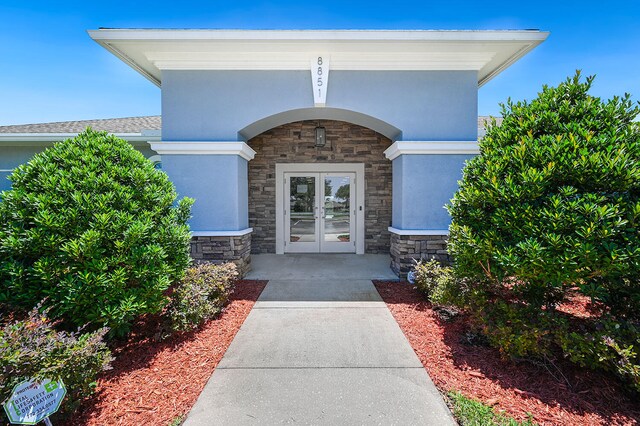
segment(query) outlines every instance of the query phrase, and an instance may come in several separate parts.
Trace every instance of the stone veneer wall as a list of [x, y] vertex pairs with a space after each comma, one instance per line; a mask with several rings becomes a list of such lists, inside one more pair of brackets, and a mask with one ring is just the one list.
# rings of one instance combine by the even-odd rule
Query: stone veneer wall
[[391, 269], [402, 278], [406, 278], [407, 274], [415, 264], [415, 261], [434, 258], [439, 261], [446, 264], [451, 263], [451, 258], [446, 249], [448, 235], [435, 235], [431, 236], [423, 235], [399, 235], [391, 233], [391, 247], [390, 251], [391, 259]]
[[[383, 151], [391, 145], [391, 140], [370, 129], [345, 122], [324, 120], [311, 120], [292, 123], [274, 128], [249, 140], [248, 143], [256, 152], [255, 158], [249, 162], [249, 226], [253, 228], [251, 253], [275, 253], [276, 228], [275, 183], [275, 163], [365, 163], [365, 253], [389, 253], [390, 234], [387, 229], [391, 222], [391, 195], [392, 183], [391, 162], [385, 158]], [[327, 142], [324, 148], [315, 148], [315, 127], [319, 125], [326, 128]]]
[[250, 233], [240, 236], [218, 236], [214, 237], [204, 236], [192, 237], [190, 245], [191, 255], [195, 262], [204, 262], [219, 263], [232, 262], [237, 265], [240, 277], [244, 277], [250, 268], [251, 237]]

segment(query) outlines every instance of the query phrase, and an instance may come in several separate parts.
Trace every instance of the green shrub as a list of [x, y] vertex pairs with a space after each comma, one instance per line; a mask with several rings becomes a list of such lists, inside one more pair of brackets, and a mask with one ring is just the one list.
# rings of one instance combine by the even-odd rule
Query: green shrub
[[[503, 123], [499, 126], [492, 122], [480, 144], [480, 155], [467, 162], [459, 188], [448, 208], [452, 216], [448, 249], [454, 258], [456, 275], [469, 278], [467, 307], [495, 344], [508, 354], [550, 356], [554, 349], [562, 348], [565, 356], [583, 365], [615, 371], [637, 387], [640, 362], [637, 337], [630, 333], [618, 333], [614, 336], [596, 333], [603, 323], [616, 324], [612, 330], [637, 330], [640, 318], [640, 126], [633, 121], [640, 112], [627, 95], [606, 101], [588, 94], [594, 78], [589, 76], [583, 83], [579, 73], [556, 87], [545, 86], [534, 101], [512, 102], [502, 105]], [[596, 315], [578, 325], [555, 309], [574, 289], [602, 308], [603, 316]]]
[[229, 297], [232, 292], [238, 276], [236, 265], [230, 263], [219, 265], [201, 263], [188, 269], [182, 281], [176, 285], [171, 296], [171, 300], [166, 313], [171, 328], [175, 331], [186, 331], [195, 329], [207, 320], [212, 318], [219, 313], [227, 302]]
[[126, 332], [133, 319], [142, 313], [159, 312], [168, 301], [164, 293], [172, 282], [181, 278], [190, 261], [188, 244], [190, 237], [187, 221], [192, 200], [183, 199], [175, 207], [176, 194], [172, 184], [164, 173], [158, 170], [127, 142], [107, 133], [88, 130], [74, 138], [57, 143], [19, 167], [11, 174], [12, 189], [1, 194], [0, 211], [0, 301], [14, 308], [29, 309], [44, 298], [52, 316], [63, 319], [68, 326], [80, 326], [88, 323], [92, 329], [108, 325], [117, 335]]
[[461, 298], [464, 297], [462, 288], [454, 275], [452, 267], [446, 266], [442, 266], [436, 259], [431, 259], [427, 261], [422, 260], [415, 265], [413, 269], [414, 277], [414, 282], [418, 290], [424, 294], [431, 302], [440, 305], [451, 305], [455, 306], [460, 305]]
[[37, 309], [33, 309], [26, 319], [11, 322], [0, 328], [0, 400], [5, 401], [10, 395], [14, 387], [21, 382], [28, 379], [62, 379], [68, 391], [61, 409], [68, 413], [74, 410], [81, 400], [93, 392], [97, 375], [108, 367], [112, 357], [103, 339], [107, 329], [101, 329], [91, 333], [82, 334], [78, 333], [57, 332], [47, 317], [47, 311], [40, 313]]
[[556, 329], [563, 331], [554, 333], [556, 341], [567, 358], [573, 362], [584, 367], [603, 369], [617, 375], [637, 391], [640, 392], [640, 326], [627, 321], [618, 321], [605, 317], [584, 326], [578, 331], [572, 330], [566, 322]]

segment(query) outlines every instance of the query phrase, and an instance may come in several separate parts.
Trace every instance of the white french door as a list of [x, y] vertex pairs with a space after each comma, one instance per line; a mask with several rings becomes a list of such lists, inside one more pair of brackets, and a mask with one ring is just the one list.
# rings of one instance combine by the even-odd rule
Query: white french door
[[284, 247], [284, 252], [312, 252], [321, 253], [356, 252], [356, 225], [356, 191], [355, 184], [356, 174], [348, 172], [284, 172], [284, 181], [285, 238]]

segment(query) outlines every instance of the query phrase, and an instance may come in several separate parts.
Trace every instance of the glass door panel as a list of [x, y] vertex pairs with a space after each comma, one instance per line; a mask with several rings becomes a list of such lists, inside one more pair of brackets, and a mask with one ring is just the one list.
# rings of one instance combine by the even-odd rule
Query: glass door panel
[[320, 248], [322, 252], [351, 252], [355, 251], [354, 226], [355, 212], [352, 207], [354, 204], [353, 196], [355, 175], [350, 173], [341, 173], [337, 174], [323, 173], [321, 182], [323, 186], [321, 217], [321, 235], [322, 239]]
[[290, 211], [289, 220], [290, 231], [289, 242], [316, 242], [317, 227], [316, 220], [317, 203], [316, 202], [316, 176], [292, 176], [290, 179], [290, 188], [289, 207]]
[[320, 192], [319, 188], [320, 177], [319, 173], [287, 173], [285, 177], [285, 252], [320, 252], [319, 198]]
[[325, 176], [324, 181], [324, 209], [323, 213], [324, 223], [324, 228], [323, 233], [324, 241], [339, 242], [350, 242], [350, 178], [347, 176]]

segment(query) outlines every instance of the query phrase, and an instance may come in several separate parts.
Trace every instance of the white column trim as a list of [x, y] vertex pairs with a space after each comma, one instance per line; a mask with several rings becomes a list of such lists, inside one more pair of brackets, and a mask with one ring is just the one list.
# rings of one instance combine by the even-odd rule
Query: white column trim
[[449, 229], [441, 230], [410, 230], [400, 229], [392, 227], [388, 227], [388, 231], [397, 235], [408, 236], [434, 236], [449, 235]]
[[416, 155], [423, 155], [428, 154], [432, 155], [455, 154], [479, 154], [478, 141], [397, 141], [384, 151], [384, 153], [387, 159], [392, 160], [401, 155], [409, 154]]
[[252, 160], [256, 153], [246, 142], [232, 141], [234, 142], [216, 141], [163, 141], [161, 142], [149, 142], [151, 149], [161, 155], [238, 155], [247, 160]]
[[253, 228], [246, 228], [246, 229], [234, 231], [192, 231], [191, 234], [192, 237], [214, 237], [237, 236], [242, 236], [253, 232]]

